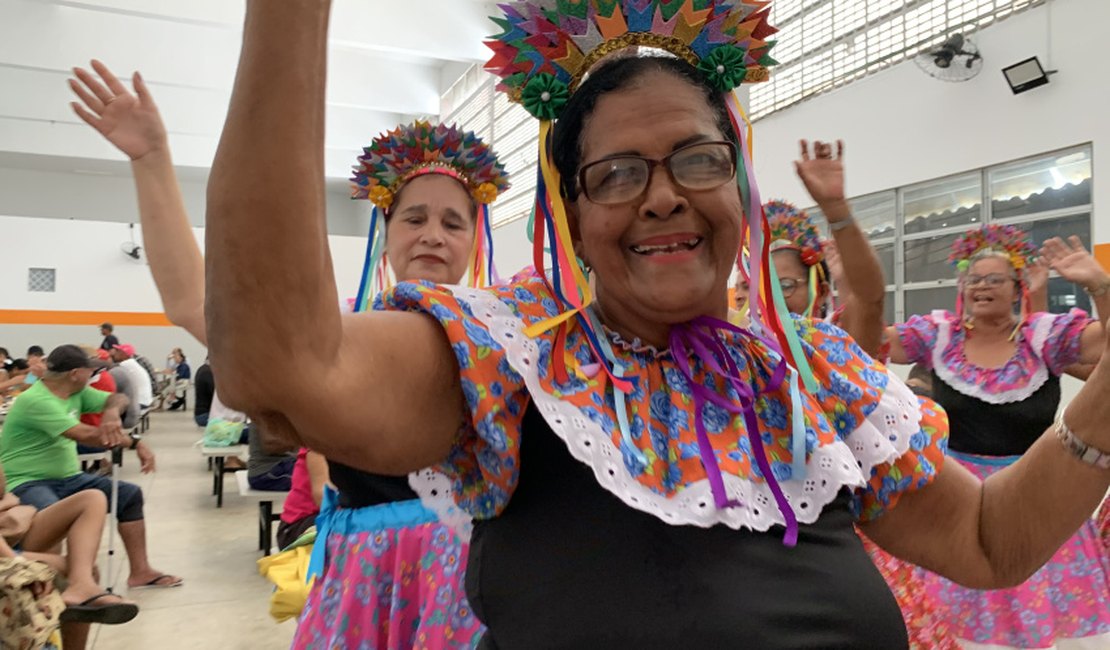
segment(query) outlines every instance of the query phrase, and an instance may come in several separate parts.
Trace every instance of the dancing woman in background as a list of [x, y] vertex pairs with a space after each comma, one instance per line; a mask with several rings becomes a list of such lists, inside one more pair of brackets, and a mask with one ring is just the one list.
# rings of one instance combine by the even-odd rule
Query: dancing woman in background
[[[1059, 315], [1029, 311], [1027, 269], [1032, 266], [1037, 252], [1025, 233], [1016, 227], [990, 224], [964, 234], [954, 245], [950, 259], [959, 269], [957, 312], [938, 311], [913, 318], [889, 330], [892, 363], [918, 363], [932, 371], [933, 397], [947, 411], [950, 422], [949, 456], [984, 480], [1014, 464], [1026, 454], [1056, 418], [1061, 396], [1059, 376], [1074, 363], [1096, 363], [1103, 349], [1104, 327], [1079, 310]], [[927, 577], [930, 596], [947, 610], [948, 625], [964, 643], [1017, 648], [1095, 648], [1110, 645], [1110, 559], [1101, 549], [1094, 525], [1087, 520], [1044, 566], [1019, 587], [993, 591], [970, 590], [932, 573]], [[1051, 238], [1041, 251], [1051, 267], [1066, 279], [1081, 285], [1092, 297], [1101, 318], [1110, 313], [1110, 278], [1074, 236], [1069, 242]]]

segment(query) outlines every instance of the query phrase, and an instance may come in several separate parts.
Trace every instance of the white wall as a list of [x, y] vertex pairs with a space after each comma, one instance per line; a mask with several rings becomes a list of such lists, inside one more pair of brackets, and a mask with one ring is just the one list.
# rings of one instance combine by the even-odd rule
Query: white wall
[[[1093, 143], [1095, 164], [1110, 151], [1110, 121], [1105, 118], [1110, 92], [1103, 66], [1110, 49], [1102, 28], [1110, 19], [1110, 4], [1104, 0], [1051, 0], [1052, 45], [1051, 58], [1047, 52], [1048, 7], [1044, 6], [1016, 15], [973, 36], [985, 60], [981, 75], [964, 83], [948, 83], [930, 78], [911, 61], [762, 119], [755, 124], [756, 164], [761, 193], [766, 198], [784, 198], [803, 206], [813, 204], [792, 170], [800, 138], [832, 140], [839, 138], [846, 142], [846, 170], [849, 196], [858, 196], [1087, 142]], [[1032, 56], [1039, 56], [1042, 64], [1059, 70], [1048, 85], [1016, 96], [1009, 89], [1000, 69]], [[1094, 242], [1110, 243], [1110, 211], [1093, 215]], [[1093, 190], [1093, 205], [1110, 205], [1110, 183], [1096, 174]], [[1080, 383], [1065, 377], [1065, 402], [1077, 392]]]
[[[161, 303], [147, 264], [125, 257], [119, 246], [131, 237], [126, 223], [27, 217], [0, 216], [0, 309], [129, 312], [162, 312]], [[0, 323], [0, 346], [8, 347], [14, 356], [22, 356], [30, 344], [40, 345], [47, 349], [62, 343], [72, 342], [98, 344], [100, 339], [95, 326], [19, 325]], [[172, 347], [181, 346], [192, 359], [203, 360], [204, 352], [200, 345], [178, 328], [120, 326], [117, 333], [122, 341], [132, 343], [157, 364]], [[366, 237], [331, 235], [329, 239], [340, 298], [355, 297], [365, 250]], [[28, 267], [56, 268], [56, 293], [34, 293], [27, 291]], [[193, 228], [194, 236], [203, 250], [204, 229]], [[135, 226], [135, 238], [141, 242], [141, 228]]]
[[[762, 196], [784, 198], [802, 205], [813, 204], [792, 171], [799, 138], [846, 140], [848, 194], [856, 196], [1092, 141], [1096, 163], [1110, 147], [1110, 120], [1104, 118], [1110, 95], [1103, 64], [1110, 50], [1103, 27], [1110, 19], [1110, 4], [1103, 0], [1052, 0], [1053, 45], [1050, 64], [1059, 70], [1048, 85], [1014, 97], [1000, 69], [1036, 54], [1046, 64], [1047, 8], [1043, 6], [1012, 17], [973, 36], [985, 60], [981, 75], [965, 83], [947, 83], [929, 77], [911, 61], [757, 121], [755, 128], [756, 165]], [[1110, 213], [1095, 217], [1095, 242], [1110, 242]], [[1110, 206], [1110, 182], [1095, 179], [1093, 202]]]

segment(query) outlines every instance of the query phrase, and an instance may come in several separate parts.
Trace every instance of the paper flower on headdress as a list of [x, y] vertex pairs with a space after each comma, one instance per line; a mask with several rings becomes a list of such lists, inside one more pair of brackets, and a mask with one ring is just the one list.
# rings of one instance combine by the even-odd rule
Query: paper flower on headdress
[[418, 121], [410, 125], [401, 126], [377, 137], [358, 159], [352, 180], [352, 199], [369, 199], [377, 207], [388, 211], [396, 194], [405, 183], [420, 175], [435, 173], [447, 175], [461, 182], [479, 203], [488, 204], [509, 187], [507, 174], [491, 148], [473, 133], [442, 124], [434, 126], [424, 121]]
[[403, 125], [376, 138], [360, 155], [352, 179], [352, 199], [368, 199], [373, 205], [367, 250], [358, 294], [354, 302], [354, 311], [366, 311], [376, 290], [388, 288], [390, 280], [385, 249], [385, 227], [379, 211], [389, 212], [400, 189], [408, 182], [423, 175], [438, 174], [449, 176], [463, 185], [479, 206], [474, 242], [468, 265], [471, 286], [482, 286], [496, 282], [496, 272], [493, 265], [493, 247], [489, 205], [509, 187], [508, 176], [492, 149], [473, 133], [460, 130], [455, 126], [433, 125], [423, 120], [409, 125]]
[[1030, 241], [1026, 232], [1012, 225], [989, 224], [963, 234], [953, 243], [948, 261], [957, 267], [961, 273], [967, 270], [972, 257], [984, 250], [992, 250], [1005, 254], [1016, 271], [1021, 271], [1030, 265], [1037, 257], [1037, 249]]
[[495, 54], [485, 67], [502, 79], [499, 88], [541, 120], [554, 119], [587, 72], [605, 56], [630, 47], [641, 46], [665, 50], [702, 70], [712, 85], [722, 92], [730, 91], [744, 81], [762, 81], [768, 79], [768, 67], [776, 62], [768, 55], [773, 43], [765, 40], [776, 31], [767, 23], [769, 1], [677, 0], [526, 0], [501, 4], [505, 16], [492, 18], [504, 31], [487, 43]]
[[772, 250], [787, 248], [796, 249], [800, 254], [803, 262], [808, 268], [817, 265], [824, 259], [823, 247], [817, 228], [804, 210], [800, 210], [788, 202], [777, 200], [773, 200], [764, 204], [763, 208], [769, 226]]

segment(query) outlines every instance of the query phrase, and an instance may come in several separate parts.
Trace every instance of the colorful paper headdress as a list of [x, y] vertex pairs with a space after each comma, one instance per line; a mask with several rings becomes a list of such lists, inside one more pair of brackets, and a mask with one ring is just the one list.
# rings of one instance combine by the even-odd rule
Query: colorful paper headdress
[[989, 224], [963, 234], [953, 244], [949, 258], [949, 262], [957, 267], [961, 273], [966, 271], [972, 257], [984, 250], [992, 250], [1005, 254], [1014, 268], [1020, 272], [1031, 264], [1037, 258], [1037, 249], [1029, 240], [1028, 233], [1012, 225]]
[[762, 205], [769, 226], [772, 250], [787, 248], [796, 249], [801, 255], [802, 262], [808, 267], [816, 266], [825, 258], [820, 236], [816, 227], [806, 212], [785, 201], [773, 200]]
[[[569, 324], [575, 322], [589, 341], [594, 357], [613, 386], [624, 452], [639, 454], [630, 434], [625, 396], [634, 388], [612, 349], [593, 310], [586, 309], [594, 299], [584, 270], [575, 256], [558, 174], [551, 157], [552, 126], [591, 68], [610, 55], [634, 46], [661, 49], [686, 61], [704, 75], [707, 82], [723, 94], [741, 151], [736, 178], [746, 215], [745, 240], [752, 251], [751, 270], [752, 286], [765, 288], [752, 303], [752, 320], [755, 330], [772, 338], [791, 368], [791, 393], [798, 396], [799, 376], [811, 392], [818, 390], [794, 329], [788, 321], [780, 289], [768, 261], [770, 240], [751, 163], [751, 127], [733, 90], [744, 81], [761, 81], [769, 78], [768, 67], [776, 63], [768, 54], [775, 43], [766, 39], [777, 31], [769, 25], [770, 1], [732, 0], [520, 0], [500, 5], [503, 15], [493, 18], [503, 32], [486, 43], [495, 53], [485, 67], [501, 79], [498, 88], [540, 120], [539, 134], [539, 168], [532, 234], [534, 263], [560, 304], [561, 314], [525, 329], [530, 337], [557, 328], [551, 366], [557, 382], [569, 381], [565, 343]], [[690, 343], [698, 349], [719, 344], [719, 332], [732, 326], [716, 319], [702, 318], [690, 324], [673, 328], [671, 348], [679, 358]], [[762, 470], [787, 525], [786, 543], [795, 544], [798, 530], [796, 518], [768, 466]], [[795, 477], [805, 476], [805, 427], [797, 396], [793, 441]], [[703, 449], [702, 459], [718, 508], [736, 505], [727, 498], [715, 459]], [[750, 389], [731, 374], [726, 378], [740, 394]], [[545, 237], [550, 243], [550, 273], [546, 272]], [[744, 416], [754, 415], [750, 401], [744, 401]], [[763, 448], [756, 437], [752, 442], [758, 457]], [[708, 398], [695, 390], [694, 401]], [[733, 410], [738, 405], [729, 401], [722, 406]], [[578, 364], [577, 372], [586, 374], [585, 365]]]
[[489, 205], [509, 186], [507, 173], [491, 148], [472, 132], [464, 131], [453, 125], [432, 125], [424, 120], [404, 125], [375, 138], [359, 157], [352, 178], [352, 199], [368, 199], [373, 205], [368, 245], [359, 292], [354, 305], [356, 311], [365, 311], [374, 293], [372, 287], [384, 288], [390, 284], [385, 253], [385, 227], [380, 211], [388, 215], [397, 194], [405, 183], [423, 175], [438, 174], [449, 176], [462, 184], [479, 206], [475, 240], [468, 266], [471, 286], [482, 286], [495, 282], [495, 275]]
[[776, 62], [768, 55], [773, 43], [763, 40], [776, 32], [767, 22], [769, 2], [745, 2], [710, 0], [527, 0], [503, 4], [504, 17], [492, 19], [505, 31], [488, 44], [495, 54], [485, 67], [502, 79], [498, 87], [540, 120], [555, 120], [587, 72], [605, 56], [630, 47], [640, 46], [664, 50], [681, 58], [704, 73], [707, 80], [721, 92], [729, 92], [744, 82], [765, 81], [769, 76], [768, 67]]

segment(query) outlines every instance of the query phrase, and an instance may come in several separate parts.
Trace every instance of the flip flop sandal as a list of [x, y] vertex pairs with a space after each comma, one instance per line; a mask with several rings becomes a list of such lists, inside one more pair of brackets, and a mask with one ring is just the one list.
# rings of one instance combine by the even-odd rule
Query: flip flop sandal
[[183, 579], [177, 578], [176, 582], [168, 583], [159, 582], [174, 577], [167, 574], [162, 574], [141, 585], [131, 586], [127, 587], [130, 590], [153, 589], [158, 588], [173, 588], [183, 586]]
[[114, 602], [98, 605], [91, 604], [99, 599], [116, 595], [109, 592], [103, 592], [76, 605], [68, 605], [60, 615], [60, 621], [65, 622], [93, 623], [113, 625], [125, 623], [135, 618], [140, 610], [135, 603]]

